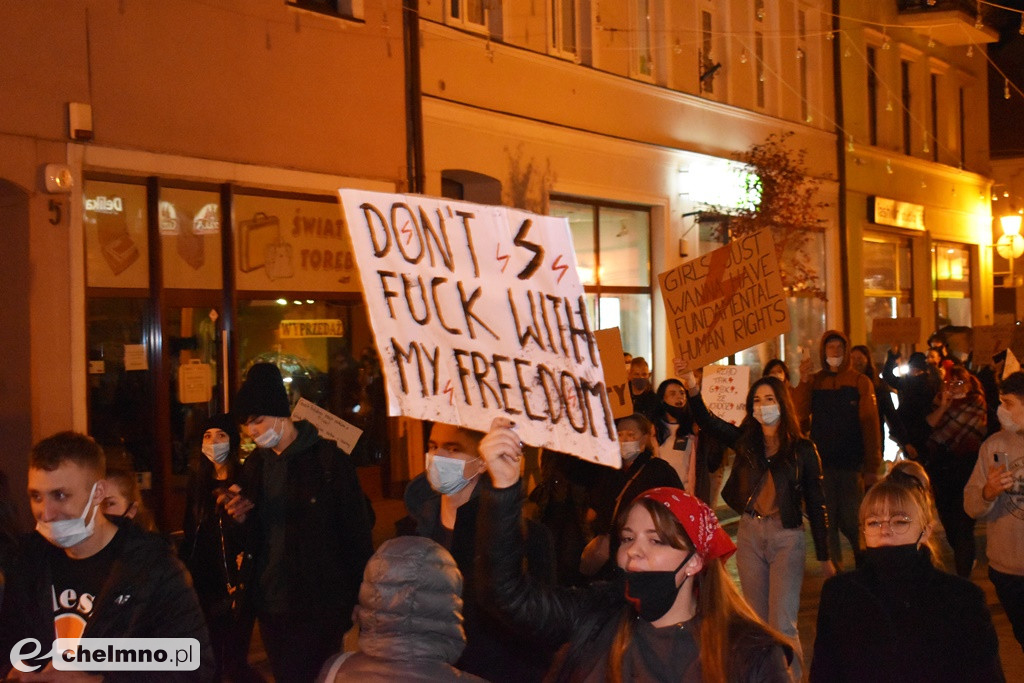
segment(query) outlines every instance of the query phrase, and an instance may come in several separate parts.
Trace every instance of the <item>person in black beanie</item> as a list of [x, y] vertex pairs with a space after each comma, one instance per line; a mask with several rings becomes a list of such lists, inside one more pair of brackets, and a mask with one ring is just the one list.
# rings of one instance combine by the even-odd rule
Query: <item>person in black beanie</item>
[[264, 680], [248, 665], [247, 658], [255, 617], [248, 600], [248, 587], [253, 563], [240, 528], [217, 502], [240, 491], [241, 466], [239, 460], [240, 435], [237, 423], [229, 414], [216, 414], [204, 423], [200, 458], [195, 468], [190, 472], [183, 528], [184, 534], [178, 555], [189, 571], [208, 627], [216, 665], [215, 680], [227, 679], [238, 682]]
[[324, 661], [340, 649], [342, 636], [350, 627], [365, 564], [373, 552], [371, 511], [349, 456], [332, 441], [321, 438], [315, 426], [305, 421], [292, 421], [289, 400], [279, 369], [271, 363], [253, 364], [235, 399], [233, 414], [257, 446], [243, 466], [241, 492], [224, 495], [225, 511], [245, 527], [256, 565], [251, 594], [271, 667], [276, 681], [313, 681]]

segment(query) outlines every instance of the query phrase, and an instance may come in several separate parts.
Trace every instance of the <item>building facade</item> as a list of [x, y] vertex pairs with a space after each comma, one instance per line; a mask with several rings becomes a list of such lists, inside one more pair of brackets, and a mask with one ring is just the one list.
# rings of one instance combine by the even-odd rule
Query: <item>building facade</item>
[[23, 510], [27, 453], [32, 442], [61, 429], [88, 431], [107, 448], [109, 460], [143, 473], [164, 529], [179, 528], [187, 463], [196, 456], [205, 416], [224, 410], [242, 372], [259, 359], [278, 362], [297, 393], [340, 411], [360, 404], [360, 354], [372, 341], [335, 192], [340, 186], [395, 191], [407, 186], [405, 68], [400, 1], [330, 3], [275, 0], [133, 2], [44, 0], [0, 5], [0, 86], [7, 104], [0, 113], [0, 220], [6, 239], [2, 346], [8, 361], [0, 372], [0, 419], [7, 442], [0, 463]]

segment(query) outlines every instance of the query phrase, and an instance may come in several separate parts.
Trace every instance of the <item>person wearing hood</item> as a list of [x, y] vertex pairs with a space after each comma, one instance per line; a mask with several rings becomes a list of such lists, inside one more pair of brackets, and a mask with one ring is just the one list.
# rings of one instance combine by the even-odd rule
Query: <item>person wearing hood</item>
[[825, 498], [830, 520], [829, 533], [829, 555], [838, 567], [843, 567], [839, 531], [848, 539], [856, 558], [861, 550], [857, 516], [865, 485], [874, 483], [882, 460], [880, 429], [874, 388], [868, 377], [851, 366], [849, 354], [850, 346], [847, 336], [838, 330], [829, 330], [823, 335], [820, 346], [821, 370], [813, 374], [810, 359], [805, 357], [800, 366], [800, 381], [791, 394], [803, 428], [817, 447], [822, 463]]
[[367, 563], [356, 609], [356, 621], [359, 627], [358, 646], [355, 652], [340, 653], [326, 662], [317, 680], [324, 683], [352, 681], [389, 683], [393, 681], [418, 682], [484, 681], [452, 666], [464, 650], [467, 640], [462, 623], [462, 595], [463, 577], [450, 553], [433, 540], [415, 536], [402, 536], [384, 542]]
[[964, 509], [972, 517], [986, 522], [986, 552], [989, 564], [989, 576], [1012, 627], [1015, 638], [1024, 649], [1024, 476], [1024, 372], [1018, 371], [1007, 376], [1000, 385], [998, 419], [1002, 429], [986, 439], [980, 449], [976, 463], [964, 491]]
[[[476, 590], [475, 569], [477, 550], [477, 520], [481, 492], [490, 485], [484, 476], [485, 466], [478, 449], [483, 433], [461, 426], [435, 422], [430, 429], [424, 471], [410, 482], [405, 491], [404, 501], [416, 535], [433, 539], [452, 554], [465, 581], [463, 594], [466, 637], [466, 647], [455, 666], [461, 670], [495, 682], [540, 681], [549, 664], [552, 650], [543, 642], [517, 637], [480, 600]], [[555, 584], [555, 560], [550, 536], [543, 525], [530, 519], [525, 526], [527, 568], [532, 578], [543, 584]]]
[[339, 649], [343, 634], [352, 626], [351, 617], [366, 562], [372, 554], [372, 510], [362, 490], [352, 460], [332, 441], [322, 438], [312, 423], [292, 420], [290, 403], [279, 368], [270, 362], [252, 365], [235, 399], [233, 413], [257, 446], [245, 461], [240, 491], [230, 491], [217, 499], [230, 516], [247, 527], [245, 531], [255, 561], [254, 576], [250, 590], [260, 625], [260, 632], [276, 681], [312, 681], [325, 660]]
[[929, 544], [934, 525], [932, 507], [925, 483], [914, 476], [893, 472], [866, 493], [859, 512], [866, 545], [859, 567], [826, 581], [821, 591], [810, 683], [835, 683], [873, 681], [884, 683], [936, 683], [968, 681], [999, 683], [1005, 680], [999, 657], [999, 642], [982, 590], [968, 580], [944, 572], [934, 566]]
[[592, 537], [581, 557], [580, 570], [586, 577], [605, 578], [613, 571], [617, 540], [612, 535], [616, 519], [623, 508], [640, 493], [648, 489], [662, 486], [683, 488], [677, 471], [667, 461], [655, 457], [652, 446], [653, 426], [643, 414], [635, 414], [616, 420], [622, 465], [621, 469], [602, 467], [588, 496], [587, 520], [590, 524]]

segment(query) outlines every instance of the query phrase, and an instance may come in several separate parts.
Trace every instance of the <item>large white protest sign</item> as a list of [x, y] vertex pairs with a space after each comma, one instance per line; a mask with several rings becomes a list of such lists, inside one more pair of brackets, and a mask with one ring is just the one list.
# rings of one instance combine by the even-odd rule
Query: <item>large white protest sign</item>
[[486, 430], [497, 415], [515, 421], [520, 437], [526, 444], [551, 448], [607, 465], [620, 466], [619, 450], [597, 345], [587, 315], [568, 224], [564, 219], [541, 216], [518, 210], [417, 196], [341, 190], [340, 194], [378, 350], [388, 385], [389, 413]]
[[716, 415], [734, 425], [739, 425], [746, 416], [746, 398], [750, 383], [750, 366], [731, 366], [711, 365], [704, 368], [701, 391], [706, 407]]

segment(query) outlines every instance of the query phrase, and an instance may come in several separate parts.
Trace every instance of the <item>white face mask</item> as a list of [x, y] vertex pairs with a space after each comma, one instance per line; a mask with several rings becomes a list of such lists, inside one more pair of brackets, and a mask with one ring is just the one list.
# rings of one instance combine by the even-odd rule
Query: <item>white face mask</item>
[[[52, 544], [62, 548], [69, 548], [91, 537], [94, 531], [99, 504], [92, 505], [92, 501], [99, 482], [95, 482], [91, 490], [85, 508], [80, 516], [76, 518], [49, 522], [37, 521], [36, 531]], [[94, 512], [91, 519], [87, 525], [85, 519], [91, 508]]]
[[826, 356], [826, 361], [829, 366], [834, 369], [839, 367], [843, 362], [843, 356]]
[[643, 442], [638, 440], [639, 441], [620, 441], [620, 453], [623, 460], [630, 461], [643, 451]]
[[1002, 405], [999, 405], [997, 409], [997, 416], [1000, 423], [1003, 428], [1009, 430], [1017, 430], [1021, 428], [1021, 426], [1017, 424], [1009, 410]]
[[222, 464], [227, 460], [230, 449], [230, 442], [221, 442], [215, 443], [203, 444], [202, 449], [203, 454], [212, 462], [216, 464]]
[[766, 404], [754, 408], [754, 417], [760, 424], [769, 426], [776, 424], [779, 420], [781, 415], [779, 406], [776, 404]]
[[[431, 451], [426, 454], [426, 473], [428, 481], [434, 490], [444, 495], [451, 495], [460, 491], [467, 486], [478, 473], [469, 478], [464, 476], [467, 461], [457, 458], [440, 455], [439, 452]], [[480, 458], [476, 459], [467, 462], [474, 462]]]
[[[263, 448], [274, 448], [282, 440], [283, 432], [278, 430], [275, 423], [275, 426], [268, 429], [253, 439], [257, 446]], [[278, 418], [279, 420], [284, 418]]]

